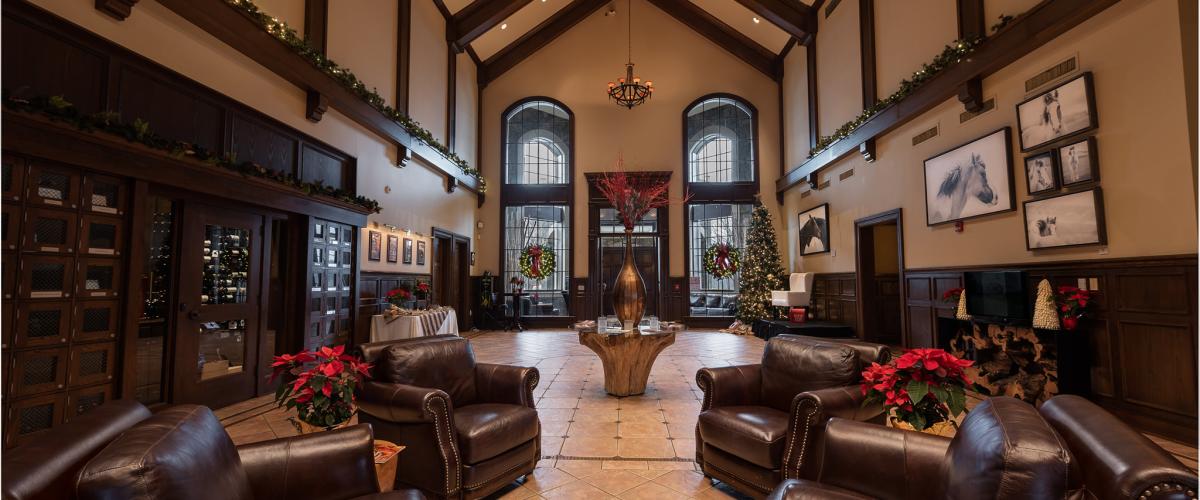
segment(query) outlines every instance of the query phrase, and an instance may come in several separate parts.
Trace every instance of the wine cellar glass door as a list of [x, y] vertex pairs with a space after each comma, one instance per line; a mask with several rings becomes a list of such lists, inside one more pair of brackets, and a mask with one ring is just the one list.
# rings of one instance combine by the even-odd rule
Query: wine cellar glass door
[[254, 397], [260, 313], [260, 286], [263, 239], [263, 216], [193, 204], [185, 205], [182, 227], [179, 272], [179, 294], [174, 382], [176, 403], [196, 403], [218, 408]]

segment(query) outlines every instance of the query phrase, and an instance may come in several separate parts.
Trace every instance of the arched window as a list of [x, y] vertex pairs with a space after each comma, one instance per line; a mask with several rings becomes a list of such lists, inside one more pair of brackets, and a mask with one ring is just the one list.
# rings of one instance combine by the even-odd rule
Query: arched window
[[688, 317], [703, 324], [702, 317], [729, 317], [736, 313], [740, 274], [718, 279], [704, 270], [704, 254], [712, 245], [725, 244], [743, 250], [757, 188], [756, 127], [756, 113], [753, 107], [739, 98], [724, 93], [701, 97], [684, 111], [686, 180], [692, 197], [687, 210], [687, 249], [689, 284]]
[[521, 316], [536, 325], [539, 318], [569, 316], [571, 267], [572, 143], [573, 114], [564, 105], [546, 97], [532, 97], [515, 103], [502, 114], [502, 131], [504, 180], [501, 190], [503, 231], [502, 238], [501, 285], [505, 291], [512, 290], [511, 280], [521, 279], [521, 256], [524, 251], [535, 245], [553, 252], [555, 259], [555, 271], [541, 280], [526, 279], [523, 289], [526, 295], [505, 298], [504, 306], [511, 315], [519, 308]]
[[558, 104], [545, 100], [529, 100], [515, 106], [504, 115], [505, 167], [505, 182], [509, 184], [569, 184], [571, 116], [569, 112]]

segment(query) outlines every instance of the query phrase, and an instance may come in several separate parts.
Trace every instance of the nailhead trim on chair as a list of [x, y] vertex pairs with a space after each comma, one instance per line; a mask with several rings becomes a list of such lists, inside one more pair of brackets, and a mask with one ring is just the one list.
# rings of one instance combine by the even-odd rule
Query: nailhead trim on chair
[[1184, 491], [1187, 496], [1191, 498], [1196, 498], [1196, 490], [1187, 489], [1185, 485], [1174, 483], [1165, 483], [1160, 483], [1146, 489], [1139, 495], [1139, 500], [1146, 500], [1150, 498], [1154, 495], [1161, 492]]
[[697, 372], [696, 378], [697, 386], [701, 389], [705, 396], [702, 405], [701, 411], [705, 411], [711, 409], [711, 400], [712, 396], [708, 382], [708, 377], [705, 377], [706, 372], [702, 371], [702, 370]]
[[536, 409], [535, 401], [533, 396], [533, 392], [540, 380], [539, 381], [540, 376], [538, 371], [534, 371], [527, 386], [527, 392], [528, 404], [530, 408]]
[[[455, 476], [454, 486], [451, 490], [450, 477], [450, 466], [448, 458], [444, 450], [442, 435], [442, 428], [444, 423], [446, 429], [447, 435], [451, 436], [449, 426], [449, 407], [445, 399], [439, 396], [439, 397], [429, 399], [426, 404], [426, 410], [434, 416], [435, 430], [435, 434], [443, 460], [445, 476], [445, 487], [448, 495], [452, 494], [458, 491], [460, 482], [458, 466], [460, 463], [455, 443], [450, 440], [450, 447], [454, 455], [455, 463], [454, 478]], [[446, 419], [439, 418], [439, 414], [432, 409], [431, 404], [435, 399], [442, 403], [442, 415], [446, 416]]]
[[[790, 465], [795, 446], [796, 439], [791, 439], [789, 445], [788, 450], [784, 458], [783, 467], [784, 479], [798, 479], [801, 460], [797, 458], [794, 470]], [[812, 410], [805, 415], [805, 423], [801, 443], [801, 454], [806, 449], [807, 441], [812, 424], [812, 419], [818, 410], [815, 406]], [[799, 411], [802, 402], [797, 402], [796, 407], [793, 411], [793, 426], [798, 424], [800, 412]], [[795, 473], [793, 478], [793, 472]]]

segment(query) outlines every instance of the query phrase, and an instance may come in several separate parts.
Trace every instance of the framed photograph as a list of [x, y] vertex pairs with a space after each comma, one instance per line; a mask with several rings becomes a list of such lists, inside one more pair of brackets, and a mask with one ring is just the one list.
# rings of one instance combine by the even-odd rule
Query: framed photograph
[[1028, 193], [1031, 196], [1056, 192], [1060, 186], [1055, 164], [1056, 153], [1052, 150], [1028, 157], [1024, 159]]
[[403, 243], [403, 264], [413, 264], [413, 240], [409, 238], [404, 238]]
[[1074, 78], [1018, 104], [1017, 109], [1018, 126], [1022, 151], [1028, 152], [1039, 147], [1069, 136], [1095, 129], [1098, 125], [1093, 88], [1092, 73], [1086, 72]]
[[368, 236], [368, 260], [373, 261], [381, 261], [381, 233], [376, 231], [369, 231]]
[[1089, 190], [1063, 194], [1037, 200], [1028, 200], [1024, 204], [1027, 249], [1031, 250], [1101, 244], [1106, 244], [1106, 233], [1101, 192], [1099, 188]]
[[416, 265], [424, 265], [426, 260], [426, 242], [422, 240], [417, 242], [416, 259]]
[[395, 235], [388, 235], [387, 240], [387, 262], [392, 263], [398, 262], [399, 246], [399, 238]]
[[1089, 137], [1080, 141], [1062, 146], [1057, 150], [1058, 162], [1063, 186], [1066, 187], [1099, 181], [1098, 160], [1095, 137]]
[[830, 235], [828, 219], [828, 202], [798, 214], [800, 255], [807, 255], [830, 252]]
[[927, 225], [931, 226], [1003, 212], [1015, 210], [1012, 170], [1011, 128], [1005, 127], [965, 144], [927, 159], [924, 163], [925, 190]]

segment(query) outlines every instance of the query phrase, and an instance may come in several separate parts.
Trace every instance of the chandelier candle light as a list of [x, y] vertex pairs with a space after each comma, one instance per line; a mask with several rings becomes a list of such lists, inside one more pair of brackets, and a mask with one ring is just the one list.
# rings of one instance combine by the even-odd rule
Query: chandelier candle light
[[618, 79], [616, 83], [610, 81], [607, 86], [608, 97], [619, 105], [630, 109], [643, 103], [652, 96], [654, 90], [652, 81], [648, 80], [643, 84], [640, 78], [634, 75], [634, 66], [631, 55], [632, 49], [631, 35], [632, 31], [632, 9], [630, 0], [627, 4], [627, 34], [628, 38], [627, 53], [626, 76]]

